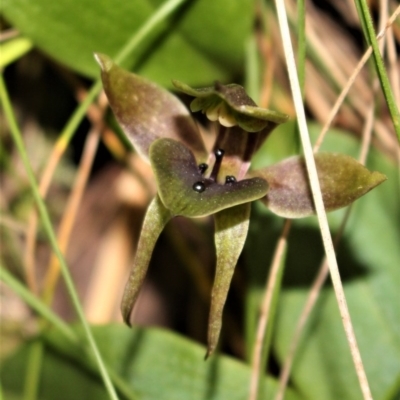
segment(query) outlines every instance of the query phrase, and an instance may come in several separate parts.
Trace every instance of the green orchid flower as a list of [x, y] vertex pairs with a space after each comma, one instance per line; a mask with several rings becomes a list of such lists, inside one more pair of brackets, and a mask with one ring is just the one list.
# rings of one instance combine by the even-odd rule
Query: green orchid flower
[[[107, 56], [97, 53], [95, 57], [100, 66], [103, 85], [111, 107], [118, 122], [138, 153], [150, 162], [156, 178], [158, 193], [148, 207], [144, 221], [133, 266], [123, 296], [121, 309], [124, 321], [130, 326], [130, 316], [146, 274], [156, 241], [169, 220], [176, 216], [190, 217], [194, 218], [213, 215], [215, 223], [215, 238], [217, 261], [214, 284], [212, 289], [208, 333], [208, 343], [207, 356], [213, 353], [217, 345], [222, 323], [222, 313], [235, 267], [244, 245], [249, 225], [251, 201], [260, 200], [273, 212], [286, 218], [299, 218], [315, 213], [303, 157], [294, 157], [261, 170], [249, 171], [251, 158], [274, 128], [288, 119], [286, 115], [258, 107], [241, 86], [216, 84], [210, 88], [194, 89], [178, 81], [172, 81], [178, 90], [194, 97], [190, 107], [192, 111], [203, 111], [211, 121], [219, 121], [219, 129], [212, 152], [207, 151], [194, 121], [185, 106], [172, 94], [154, 83], [119, 67]], [[323, 153], [315, 155], [325, 206], [328, 211], [346, 206], [386, 179], [381, 173], [369, 171], [353, 159], [342, 154]]]

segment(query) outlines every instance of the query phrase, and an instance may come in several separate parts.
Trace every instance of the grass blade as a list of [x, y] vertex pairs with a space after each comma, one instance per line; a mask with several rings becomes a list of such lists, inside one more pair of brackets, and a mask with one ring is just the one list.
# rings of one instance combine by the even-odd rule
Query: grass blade
[[366, 0], [357, 0], [358, 10], [360, 14], [360, 19], [364, 22], [363, 26], [365, 29], [365, 34], [367, 37], [367, 42], [370, 43], [373, 49], [375, 64], [383, 93], [392, 118], [393, 124], [399, 141], [400, 143], [400, 112], [393, 93], [379, 47], [374, 28], [373, 23]]
[[23, 142], [21, 133], [18, 126], [13, 112], [2, 74], [0, 77], [0, 97], [3, 105], [4, 111], [10, 127], [11, 134], [15, 143], [25, 168], [39, 213], [42, 220], [45, 232], [48, 237], [52, 249], [59, 261], [62, 273], [64, 279], [70, 296], [75, 309], [82, 324], [89, 344], [92, 350], [97, 362], [101, 376], [111, 399], [117, 400], [118, 398], [94, 339], [92, 332], [86, 319], [74, 284], [68, 268], [65, 259], [60, 250], [57, 241], [46, 206], [39, 192], [38, 186]]

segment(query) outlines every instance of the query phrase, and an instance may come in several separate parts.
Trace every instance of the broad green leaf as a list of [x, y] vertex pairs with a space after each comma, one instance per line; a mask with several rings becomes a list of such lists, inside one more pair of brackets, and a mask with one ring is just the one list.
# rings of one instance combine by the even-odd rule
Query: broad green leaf
[[[244, 53], [244, 45], [251, 31], [254, 11], [254, 0], [222, 0], [218, 2], [211, 0], [187, 1], [179, 11], [178, 16], [165, 23], [131, 56], [126, 65], [131, 66], [135, 63], [135, 70], [142, 75], [165, 85], [170, 85], [170, 80], [174, 77], [193, 84], [204, 84], [217, 79], [228, 79], [239, 73], [242, 68]], [[111, 0], [81, 0], [77, 3], [66, 0], [53, 1], [47, 0], [2, 0], [2, 11], [5, 17], [21, 32], [33, 41], [36, 46], [56, 60], [85, 75], [92, 77], [99, 75], [92, 57], [93, 52], [99, 52], [115, 56], [128, 40], [163, 2], [162, 0], [134, 0], [115, 3]]]
[[194, 112], [202, 110], [210, 120], [215, 121], [219, 120], [220, 124], [227, 127], [238, 125], [244, 130], [248, 132], [271, 132], [278, 124], [288, 121], [287, 115], [274, 111], [257, 107], [256, 103], [249, 97], [243, 87], [237, 84], [224, 85], [217, 83], [212, 87], [194, 89], [182, 82], [173, 79], [174, 86], [179, 90], [191, 96], [195, 97], [191, 104], [191, 110]]
[[[349, 205], [387, 179], [380, 172], [371, 172], [351, 157], [338, 153], [316, 153], [315, 159], [320, 185], [326, 211], [332, 211]], [[270, 210], [280, 216], [288, 218], [300, 218], [314, 214], [315, 210], [305, 164], [304, 158], [296, 156], [258, 171], [254, 171], [252, 175], [263, 177], [269, 183], [269, 190], [266, 196], [262, 200]]]
[[[205, 348], [176, 334], [160, 329], [143, 329], [137, 328], [130, 330], [120, 325], [110, 325], [99, 327], [92, 327], [96, 341], [106, 363], [129, 385], [140, 400], [227, 400], [242, 400], [247, 398], [250, 375], [250, 367], [228, 357], [216, 356], [205, 363], [203, 359]], [[53, 331], [46, 338], [39, 397], [42, 400], [59, 400], [86, 399], [107, 400], [108, 396], [96, 371], [89, 367], [83, 353], [67, 344]], [[22, 347], [10, 358], [2, 363], [2, 379], [3, 389], [6, 394], [15, 397], [22, 392], [21, 378], [26, 368], [31, 342]], [[261, 379], [262, 394], [260, 400], [272, 399], [276, 384], [275, 379]], [[301, 400], [299, 396], [290, 390], [285, 400]], [[268, 395], [264, 392], [268, 381]]]
[[125, 287], [121, 305], [122, 316], [125, 322], [130, 326], [130, 316], [146, 274], [151, 257], [158, 238], [167, 223], [171, 218], [171, 214], [164, 206], [157, 195], [150, 204], [147, 210], [145, 218], [142, 227], [134, 261], [127, 283]]
[[214, 216], [215, 224], [215, 241], [217, 256], [217, 261], [215, 277], [211, 297], [211, 306], [209, 319], [207, 356], [213, 353], [217, 345], [222, 323], [222, 317], [224, 305], [226, 300], [232, 278], [236, 265], [246, 240], [249, 224], [251, 205], [248, 203], [221, 211]]
[[188, 146], [200, 160], [205, 161], [207, 156], [203, 142], [195, 124], [185, 106], [174, 96], [166, 90], [154, 83], [144, 78], [120, 68], [108, 56], [101, 54], [96, 54], [96, 58], [101, 68], [101, 75], [104, 89], [117, 120], [136, 149], [147, 160], [150, 145], [158, 138], [165, 137], [174, 138], [181, 141]]
[[166, 207], [174, 216], [199, 217], [213, 214], [224, 209], [259, 199], [267, 193], [268, 186], [265, 180], [260, 178], [248, 179], [232, 183], [222, 184], [216, 182], [203, 176], [193, 155], [188, 148], [179, 142], [171, 139], [157, 139], [150, 148], [150, 159], [156, 179], [160, 197]]
[[[350, 219], [337, 250], [338, 263], [353, 324], [374, 400], [395, 399], [399, 390], [400, 368], [400, 297], [398, 283], [400, 279], [400, 202], [397, 169], [395, 163], [372, 148], [367, 165], [368, 169], [379, 171], [387, 176], [388, 180], [354, 203]], [[310, 318], [296, 357], [291, 381], [309, 400], [356, 400], [362, 398], [332, 287], [329, 280]], [[295, 326], [312, 282], [323, 257], [323, 248], [315, 216], [293, 221], [289, 240], [283, 290], [278, 311], [274, 339], [274, 352], [281, 365], [289, 347]], [[248, 322], [253, 326], [258, 314], [261, 293], [266, 279], [265, 266], [269, 264], [276, 241], [282, 226], [282, 219], [274, 215], [261, 204], [257, 204], [253, 211], [245, 253], [250, 278]], [[323, 146], [323, 151], [346, 153], [357, 158], [361, 145], [349, 135], [333, 129], [328, 134]], [[276, 161], [275, 154], [279, 151], [279, 159], [290, 153], [291, 149], [282, 150], [280, 141], [276, 139], [275, 146], [266, 146], [260, 150], [259, 160], [266, 159]], [[342, 209], [328, 214], [333, 235], [335, 235], [344, 213]], [[310, 130], [314, 140], [320, 127], [311, 125]]]

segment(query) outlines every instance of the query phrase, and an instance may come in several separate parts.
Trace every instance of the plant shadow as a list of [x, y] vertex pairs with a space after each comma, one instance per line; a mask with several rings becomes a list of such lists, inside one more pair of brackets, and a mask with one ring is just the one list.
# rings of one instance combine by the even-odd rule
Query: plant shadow
[[[310, 287], [319, 271], [324, 256], [324, 252], [321, 234], [315, 219], [308, 218], [306, 219], [293, 221], [288, 239], [288, 243], [283, 280], [283, 288], [300, 287]], [[249, 282], [250, 286], [264, 286], [266, 278], [276, 244], [282, 229], [284, 220], [269, 213], [261, 211], [254, 206], [245, 253]], [[344, 283], [361, 278], [368, 273], [367, 267], [363, 265], [351, 248], [348, 238], [345, 234], [338, 246], [336, 254], [342, 280]], [[332, 237], [337, 233], [332, 230]]]

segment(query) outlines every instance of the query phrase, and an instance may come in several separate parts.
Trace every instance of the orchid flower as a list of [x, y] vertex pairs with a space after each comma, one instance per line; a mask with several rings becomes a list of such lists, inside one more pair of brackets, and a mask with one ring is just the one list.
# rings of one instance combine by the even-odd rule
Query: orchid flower
[[[178, 81], [173, 81], [174, 86], [179, 90], [195, 98], [190, 105], [193, 112], [202, 111], [210, 120], [219, 122], [218, 132], [212, 152], [207, 151], [197, 127], [189, 112], [179, 99], [166, 90], [144, 78], [120, 68], [107, 56], [97, 53], [95, 57], [100, 66], [103, 86], [111, 107], [118, 122], [138, 153], [151, 164], [157, 184], [158, 192], [146, 212], [134, 262], [123, 296], [121, 309], [124, 321], [130, 326], [130, 315], [145, 277], [156, 241], [169, 220], [176, 216], [193, 217], [214, 216], [217, 259], [215, 278], [211, 296], [211, 304], [208, 329], [208, 343], [207, 356], [213, 353], [217, 345], [222, 323], [222, 313], [235, 267], [244, 245], [249, 227], [250, 203], [259, 199], [275, 214], [289, 218], [303, 217], [315, 213], [303, 157], [294, 157], [258, 171], [249, 171], [251, 158], [274, 128], [288, 119], [286, 115], [258, 107], [241, 86], [235, 84], [225, 85], [217, 83], [212, 87], [194, 89]], [[381, 173], [369, 171], [352, 158], [342, 154], [322, 153], [315, 156], [325, 207], [329, 211], [346, 206], [386, 179]]]

